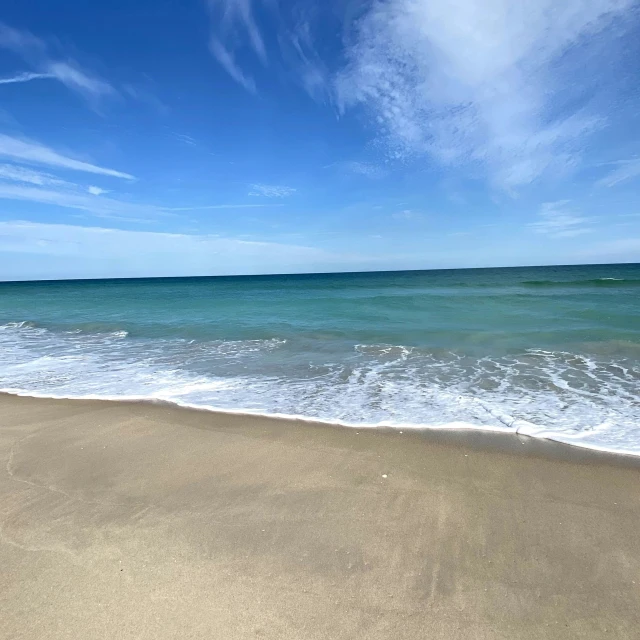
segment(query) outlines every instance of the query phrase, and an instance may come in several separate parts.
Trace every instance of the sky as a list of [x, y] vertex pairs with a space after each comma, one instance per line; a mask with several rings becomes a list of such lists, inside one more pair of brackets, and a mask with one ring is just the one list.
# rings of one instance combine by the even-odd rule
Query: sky
[[1, 280], [382, 270], [621, 262], [640, 262], [640, 39], [638, 0], [96, 0], [5, 0], [0, 11], [0, 276]]

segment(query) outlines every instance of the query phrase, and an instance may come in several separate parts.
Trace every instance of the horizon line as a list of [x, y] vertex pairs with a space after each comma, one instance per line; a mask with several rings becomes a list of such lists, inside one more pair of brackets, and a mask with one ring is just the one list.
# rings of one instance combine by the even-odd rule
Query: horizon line
[[354, 275], [406, 273], [483, 270], [498, 269], [516, 269], [578, 267], [640, 265], [640, 262], [617, 262], [607, 263], [575, 263], [501, 266], [467, 267], [432, 268], [410, 269], [394, 269], [343, 271], [296, 272], [274, 273], [206, 275], [170, 276], [134, 276], [67, 278], [53, 278], [6, 280], [0, 279], [0, 285], [7, 284], [65, 282], [94, 282], [117, 281], [154, 280], [173, 280], [227, 278], [271, 278], [291, 276], [311, 276]]

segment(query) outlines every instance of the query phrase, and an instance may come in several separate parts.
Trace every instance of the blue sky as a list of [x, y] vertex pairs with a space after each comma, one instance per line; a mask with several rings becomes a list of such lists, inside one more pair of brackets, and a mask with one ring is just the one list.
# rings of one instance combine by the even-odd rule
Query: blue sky
[[0, 279], [177, 275], [458, 267], [640, 261], [640, 124], [638, 3], [631, 0], [299, 0], [111, 0], [103, 2], [29, 0], [4, 4], [0, 12]]

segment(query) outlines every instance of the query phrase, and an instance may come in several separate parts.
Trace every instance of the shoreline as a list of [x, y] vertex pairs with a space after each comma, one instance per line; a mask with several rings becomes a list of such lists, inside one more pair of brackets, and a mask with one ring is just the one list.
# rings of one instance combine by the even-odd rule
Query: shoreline
[[478, 433], [481, 443], [483, 438], [488, 441], [493, 436], [511, 438], [523, 445], [523, 439], [552, 445], [542, 448], [551, 455], [558, 455], [550, 452], [557, 446], [574, 450], [574, 453], [587, 452], [608, 457], [622, 458], [640, 466], [640, 452], [589, 445], [578, 444], [579, 435], [574, 440], [570, 437], [551, 437], [543, 435], [546, 431], [537, 434], [520, 430], [524, 427], [513, 428], [506, 426], [481, 426], [460, 422], [437, 425], [413, 424], [382, 422], [374, 424], [366, 423], [358, 424], [345, 421], [324, 419], [302, 415], [290, 414], [266, 413], [244, 409], [234, 409], [184, 403], [178, 401], [142, 396], [105, 397], [94, 395], [73, 397], [0, 389], [0, 397], [4, 396], [70, 402], [97, 402], [135, 404], [139, 403], [224, 416], [236, 416], [249, 419], [270, 420], [354, 430], [411, 432], [427, 434], [454, 434], [454, 440], [459, 433], [472, 438]]
[[640, 467], [638, 460], [502, 434], [362, 429], [209, 412], [156, 403], [41, 399], [0, 394], [0, 564], [0, 605], [6, 637], [23, 640], [68, 640], [87, 637], [149, 640], [185, 637], [200, 639], [335, 640], [420, 640], [497, 640], [635, 638], [640, 624]]

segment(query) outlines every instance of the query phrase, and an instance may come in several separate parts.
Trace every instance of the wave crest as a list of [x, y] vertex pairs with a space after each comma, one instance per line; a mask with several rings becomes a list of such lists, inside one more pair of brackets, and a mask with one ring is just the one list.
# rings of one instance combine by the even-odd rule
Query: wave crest
[[611, 287], [622, 286], [629, 287], [640, 286], [640, 279], [628, 279], [608, 277], [603, 278], [576, 280], [567, 280], [563, 281], [555, 280], [532, 280], [522, 281], [520, 284], [527, 287], [547, 287], [551, 288], [556, 287]]

